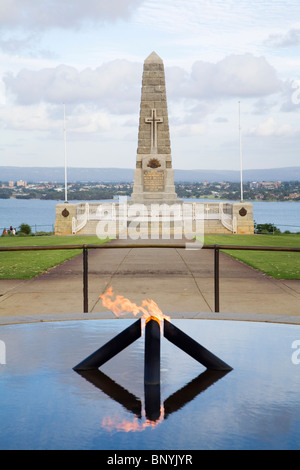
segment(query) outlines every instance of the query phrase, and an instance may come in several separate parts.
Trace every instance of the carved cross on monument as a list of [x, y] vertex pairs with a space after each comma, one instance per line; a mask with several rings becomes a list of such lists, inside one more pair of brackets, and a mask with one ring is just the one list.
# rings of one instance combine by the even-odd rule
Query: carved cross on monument
[[156, 117], [156, 109], [152, 109], [151, 116], [151, 118], [146, 118], [145, 121], [146, 123], [150, 123], [151, 125], [151, 151], [156, 150], [157, 148], [157, 124], [163, 122], [163, 118], [160, 118]]

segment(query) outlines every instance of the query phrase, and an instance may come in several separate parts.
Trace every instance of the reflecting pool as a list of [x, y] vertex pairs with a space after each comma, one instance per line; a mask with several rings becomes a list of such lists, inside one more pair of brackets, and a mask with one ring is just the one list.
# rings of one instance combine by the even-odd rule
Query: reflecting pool
[[207, 349], [234, 368], [229, 372], [207, 371], [203, 366], [161, 336], [161, 384], [152, 391], [144, 387], [144, 335], [96, 371], [77, 373], [72, 368], [136, 320], [111, 320], [97, 320], [69, 321], [0, 326], [0, 341], [5, 347], [5, 364], [0, 364], [0, 449], [79, 449], [138, 450], [249, 449], [300, 449], [300, 326], [293, 325], [213, 320], [173, 320], [172, 323]]

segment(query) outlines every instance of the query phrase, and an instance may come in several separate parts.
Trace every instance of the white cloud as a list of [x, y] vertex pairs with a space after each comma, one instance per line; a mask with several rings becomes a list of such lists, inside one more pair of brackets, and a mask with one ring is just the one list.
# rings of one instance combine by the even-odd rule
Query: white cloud
[[295, 132], [292, 127], [288, 124], [280, 125], [274, 120], [275, 119], [271, 117], [257, 126], [252, 128], [248, 130], [248, 135], [253, 135], [263, 137], [272, 137], [274, 136], [279, 137], [290, 136], [294, 134]]
[[179, 125], [175, 125], [172, 129], [172, 134], [176, 137], [182, 137], [186, 138], [194, 136], [202, 136], [206, 134], [207, 130], [206, 126], [207, 125], [199, 123], [201, 124], [192, 124], [188, 125], [188, 124]]
[[211, 62], [198, 60], [193, 63], [190, 73], [179, 67], [166, 67], [167, 87], [168, 95], [173, 99], [186, 99], [200, 101], [216, 101], [226, 98], [238, 98], [236, 97], [257, 98], [267, 97], [276, 93], [281, 92], [283, 83], [278, 77], [275, 68], [262, 56], [258, 57], [251, 54], [248, 53], [240, 55], [230, 55], [219, 61], [215, 62]]
[[[43, 132], [47, 134], [61, 138], [63, 133], [63, 106], [51, 105], [43, 103], [26, 106], [17, 106], [3, 107], [0, 111], [0, 127], [4, 129], [11, 130], [35, 132]], [[97, 134], [110, 131], [111, 127], [111, 120], [108, 114], [87, 106], [81, 105], [73, 107], [71, 114], [69, 116], [67, 108], [66, 122], [67, 134], [74, 136], [89, 134]]]
[[252, 97], [265, 96], [280, 91], [281, 85], [275, 70], [267, 61], [264, 57], [256, 57], [249, 53], [242, 55], [231, 55], [214, 64], [197, 60], [193, 66], [187, 92], [192, 96], [202, 98], [215, 98], [221, 96], [226, 97], [243, 97]]
[[[68, 105], [70, 114], [74, 119], [72, 126], [79, 132], [90, 132], [109, 128], [107, 115], [126, 115], [126, 119], [139, 113], [140, 92], [142, 72], [142, 64], [123, 60], [116, 60], [103, 64], [95, 69], [87, 68], [82, 70], [66, 65], [36, 70], [23, 69], [15, 75], [11, 73], [6, 74], [3, 79], [6, 89], [7, 102], [11, 102], [12, 106], [16, 105], [16, 117], [24, 107], [25, 118], [30, 122], [26, 108], [34, 109], [33, 105], [49, 104], [49, 109], [53, 113], [56, 105], [60, 106], [64, 103]], [[168, 100], [170, 98], [170, 118], [175, 125], [179, 126], [176, 131], [177, 135], [200, 135], [205, 131], [201, 124], [207, 116], [217, 112], [222, 100], [237, 97], [262, 97], [271, 95], [280, 89], [281, 83], [277, 78], [275, 69], [262, 57], [256, 57], [250, 54], [231, 55], [216, 63], [200, 61], [195, 62], [190, 73], [179, 67], [166, 68]], [[76, 113], [80, 106], [92, 115], [89, 120], [83, 111], [81, 118]], [[16, 121], [16, 129], [21, 125], [19, 121], [9, 120], [11, 124]]]
[[34, 57], [41, 56], [49, 59], [53, 59], [56, 55], [52, 51], [41, 47], [41, 33], [29, 33], [19, 32], [12, 35], [3, 33], [0, 32], [0, 49], [8, 56], [18, 56], [24, 54]]
[[66, 123], [67, 131], [76, 134], [97, 134], [111, 130], [111, 120], [108, 114], [95, 110], [91, 109], [88, 107], [81, 105], [76, 107], [71, 116], [67, 119]]
[[15, 54], [19, 52], [20, 50], [24, 50], [31, 49], [33, 45], [35, 45], [36, 40], [36, 36], [32, 34], [24, 36], [22, 38], [16, 37], [16, 36], [12, 38], [11, 37], [7, 39], [4, 36], [0, 37], [0, 48], [8, 54]]
[[264, 97], [260, 97], [253, 105], [253, 114], [261, 115], [266, 114], [270, 114], [271, 110], [278, 107], [278, 96], [274, 96], [268, 97], [270, 96]]
[[282, 48], [296, 46], [300, 44], [300, 28], [293, 28], [288, 31], [289, 32], [278, 34], [270, 34], [268, 38], [266, 39], [265, 43], [267, 46], [274, 47], [284, 47]]
[[[8, 92], [15, 96], [18, 103], [26, 105], [40, 102], [59, 103], [72, 103], [93, 102], [101, 106], [108, 106], [112, 112], [129, 112], [137, 107], [135, 103], [140, 100], [140, 88], [142, 69], [142, 64], [135, 63], [124, 60], [116, 60], [104, 64], [94, 69], [88, 68], [80, 71], [73, 67], [66, 65], [60, 65], [54, 68], [47, 68], [36, 71], [22, 69], [17, 75], [7, 74], [4, 79]], [[206, 100], [217, 99], [221, 97], [245, 96], [252, 97], [267, 96], [280, 90], [281, 83], [277, 77], [275, 69], [262, 57], [256, 57], [250, 54], [243, 55], [231, 55], [216, 63], [196, 61], [189, 75], [183, 68], [173, 67], [167, 70], [168, 79], [167, 84], [168, 94], [172, 99], [181, 98], [187, 99]]]
[[272, 24], [279, 21], [283, 24], [288, 23], [289, 15], [296, 15], [299, 11], [299, 4], [298, 0], [278, 0], [271, 2], [268, 0], [253, 1], [245, 0], [174, 0], [146, 0], [140, 9], [138, 17], [141, 22], [150, 24], [170, 32], [194, 32], [217, 37], [220, 31], [225, 31], [229, 34], [237, 31], [239, 35], [246, 29], [253, 30], [255, 27], [255, 32], [267, 23]]
[[214, 122], [219, 123], [226, 123], [228, 122], [228, 118], [222, 117], [221, 116], [216, 118], [215, 117]]
[[[180, 99], [189, 100], [194, 103], [193, 107], [193, 112], [198, 112], [195, 103], [201, 102], [206, 101], [206, 109], [209, 105], [209, 102], [218, 101], [225, 98], [235, 98], [239, 97], [254, 98], [259, 98], [268, 97], [282, 91], [283, 83], [278, 77], [275, 68], [262, 56], [258, 57], [251, 54], [248, 53], [240, 55], [230, 55], [221, 60], [216, 62], [211, 62], [198, 60], [193, 63], [190, 73], [180, 67], [166, 67], [167, 91], [169, 97], [174, 101]], [[218, 107], [215, 104], [213, 111]]]
[[8, 129], [32, 131], [51, 131], [55, 129], [59, 126], [59, 123], [49, 117], [49, 106], [43, 103], [36, 106], [28, 106], [24, 108], [23, 106], [11, 106], [0, 109], [0, 123], [2, 128]]
[[283, 28], [287, 29], [291, 27], [291, 21], [297, 21], [300, 13], [300, 0], [278, 0], [274, 1], [266, 0], [254, 1], [242, 0], [146, 0], [135, 14], [135, 19], [141, 24], [145, 31], [151, 31], [167, 33], [166, 37], [173, 49], [169, 58], [174, 63], [178, 63], [178, 51], [181, 52], [181, 61], [187, 61], [201, 50], [202, 60], [215, 60], [233, 52], [237, 53], [252, 52], [259, 55], [265, 48], [261, 46], [269, 31], [277, 31]]
[[123, 60], [116, 60], [94, 69], [89, 68], [79, 71], [73, 67], [65, 65], [61, 65], [54, 68], [46, 68], [38, 71], [22, 70], [15, 76], [8, 74], [3, 79], [8, 93], [14, 96], [18, 104], [27, 105], [43, 102], [55, 104], [62, 103], [78, 104], [87, 103], [92, 103], [101, 108], [107, 108], [113, 113], [126, 113], [135, 110], [140, 96], [140, 87], [141, 65]]
[[171, 121], [176, 124], [192, 124], [203, 122], [208, 116], [217, 113], [222, 104], [240, 98], [244, 100], [258, 99], [256, 112], [262, 112], [262, 106], [264, 102], [264, 112], [269, 111], [272, 106], [278, 105], [279, 96], [282, 91], [282, 82], [278, 79], [276, 71], [264, 57], [256, 57], [251, 54], [231, 55], [217, 62], [196, 61], [193, 65], [190, 74], [179, 68], [171, 67], [166, 69], [168, 95], [170, 100]]
[[138, 8], [143, 0], [111, 0], [107, 1], [101, 0], [44, 0], [40, 1], [34, 0], [1, 0], [0, 7], [0, 28], [4, 29], [21, 28], [41, 30], [58, 27], [61, 28], [76, 28], [81, 26], [88, 22], [97, 23], [107, 21], [113, 21], [122, 18], [128, 18], [134, 9]]

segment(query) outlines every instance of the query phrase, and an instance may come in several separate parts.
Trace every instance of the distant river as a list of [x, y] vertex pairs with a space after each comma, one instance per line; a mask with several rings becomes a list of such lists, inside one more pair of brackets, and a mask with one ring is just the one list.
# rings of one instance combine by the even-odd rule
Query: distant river
[[[32, 228], [32, 232], [39, 231], [53, 231], [55, 222], [55, 207], [58, 201], [46, 200], [0, 199], [0, 226], [1, 234], [4, 227], [8, 228], [12, 226], [18, 229], [19, 225], [23, 223], [29, 224]], [[300, 232], [300, 202], [268, 202], [253, 202], [254, 217], [255, 223], [272, 223], [282, 231], [289, 230], [292, 232]], [[204, 199], [200, 199], [199, 202], [219, 202], [216, 200]], [[196, 199], [186, 199], [187, 202], [196, 202]], [[75, 203], [79, 201], [71, 201]]]

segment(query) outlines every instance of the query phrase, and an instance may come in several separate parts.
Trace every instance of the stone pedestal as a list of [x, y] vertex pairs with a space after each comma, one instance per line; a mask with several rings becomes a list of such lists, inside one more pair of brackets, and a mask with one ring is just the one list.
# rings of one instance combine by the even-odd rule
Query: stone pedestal
[[167, 104], [164, 65], [162, 59], [154, 52], [144, 61], [144, 67], [142, 85], [139, 128], [138, 147], [136, 161], [136, 168], [134, 176], [134, 184], [131, 199], [132, 203], [171, 203], [176, 202], [177, 198], [174, 182], [174, 172], [172, 168], [172, 163]]
[[237, 228], [236, 234], [254, 234], [253, 208], [253, 203], [246, 203], [242, 202], [240, 203], [233, 203], [232, 214], [232, 218], [236, 218]]
[[77, 217], [77, 204], [61, 203], [56, 205], [56, 210], [55, 231], [55, 235], [72, 235], [72, 219]]

